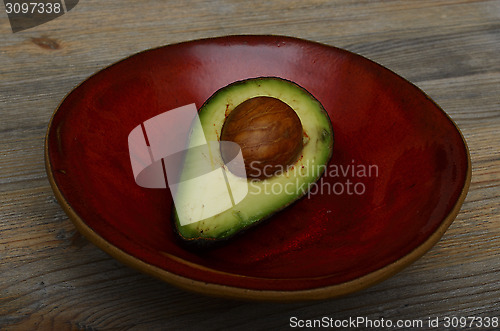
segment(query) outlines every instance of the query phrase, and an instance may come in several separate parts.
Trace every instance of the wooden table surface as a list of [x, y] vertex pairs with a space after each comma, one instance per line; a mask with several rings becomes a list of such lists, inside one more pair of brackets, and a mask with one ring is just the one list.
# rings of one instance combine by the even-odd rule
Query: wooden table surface
[[[85, 0], [65, 15], [32, 29], [12, 33], [5, 11], [0, 14], [0, 281], [0, 330], [175, 330], [179, 329], [198, 330], [225, 329], [274, 330], [290, 328], [290, 318], [306, 319], [331, 318], [341, 321], [363, 317], [373, 320], [422, 320], [422, 329], [432, 329], [427, 320], [439, 318], [440, 329], [445, 329], [446, 318], [481, 317], [484, 323], [500, 316], [500, 1], [433, 0], [419, 1], [356, 1], [297, 0], [237, 1], [211, 0], [177, 1]], [[459, 215], [439, 243], [419, 260], [395, 276], [375, 286], [342, 298], [323, 301], [287, 304], [243, 302], [207, 297], [181, 290], [122, 265], [79, 235], [55, 199], [44, 169], [44, 137], [51, 114], [67, 93], [80, 82], [100, 69], [124, 57], [149, 48], [182, 41], [230, 34], [278, 34], [298, 37], [333, 45], [361, 54], [389, 68], [419, 86], [445, 110], [462, 130], [471, 152], [473, 172], [470, 190]]]

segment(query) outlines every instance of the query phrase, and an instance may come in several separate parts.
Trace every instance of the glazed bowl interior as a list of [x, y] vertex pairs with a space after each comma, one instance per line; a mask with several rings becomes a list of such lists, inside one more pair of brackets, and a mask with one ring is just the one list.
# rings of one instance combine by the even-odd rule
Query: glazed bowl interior
[[[46, 161], [49, 178], [58, 199], [79, 230], [100, 247], [121, 261], [173, 284], [199, 292], [230, 297], [278, 300], [312, 299], [337, 296], [371, 285], [393, 274], [422, 255], [439, 239], [456, 215], [465, 197], [470, 179], [470, 161], [466, 145], [457, 127], [443, 111], [418, 88], [389, 70], [365, 58], [337, 48], [303, 40], [277, 36], [232, 36], [171, 45], [139, 53], [102, 70], [79, 85], [63, 100], [51, 120], [46, 141]], [[127, 137], [131, 130], [146, 120], [170, 109], [193, 103], [199, 108], [215, 91], [238, 80], [265, 76], [280, 77], [297, 83], [319, 100], [330, 116], [335, 136], [333, 156], [321, 181], [308, 195], [251, 231], [219, 248], [198, 252], [187, 250], [175, 240], [171, 225], [172, 199], [168, 189], [149, 189], [138, 186], [134, 180], [128, 152]]]

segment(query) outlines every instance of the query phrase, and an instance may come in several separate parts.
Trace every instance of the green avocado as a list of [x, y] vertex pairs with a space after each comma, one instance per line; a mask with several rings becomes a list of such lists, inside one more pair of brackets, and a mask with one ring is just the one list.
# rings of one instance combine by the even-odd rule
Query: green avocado
[[[199, 111], [200, 129], [193, 128], [189, 138], [188, 146], [174, 199], [173, 222], [175, 233], [181, 241], [196, 247], [208, 247], [223, 243], [265, 220], [307, 194], [311, 186], [321, 177], [331, 157], [333, 148], [333, 132], [330, 119], [323, 107], [309, 92], [295, 83], [277, 77], [259, 77], [236, 82], [222, 88], [213, 94], [202, 106]], [[220, 143], [221, 130], [228, 115], [235, 107], [247, 100], [259, 96], [266, 96], [278, 99], [294, 110], [301, 122], [303, 131], [303, 146], [297, 159], [294, 163], [270, 177], [258, 180], [237, 175], [230, 171], [221, 156], [220, 148], [216, 147], [200, 150], [204, 143], [209, 145]], [[196, 165], [200, 165], [200, 154], [212, 166], [212, 170], [202, 177], [197, 176], [201, 170]]]

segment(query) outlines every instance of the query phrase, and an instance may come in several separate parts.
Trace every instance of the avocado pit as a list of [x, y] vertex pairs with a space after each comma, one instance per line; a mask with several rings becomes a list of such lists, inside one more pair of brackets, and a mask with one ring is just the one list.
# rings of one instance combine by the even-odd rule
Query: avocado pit
[[[288, 104], [274, 97], [258, 96], [244, 101], [233, 109], [226, 118], [221, 131], [220, 140], [234, 142], [240, 146], [247, 178], [251, 178], [260, 180], [274, 176], [277, 172], [284, 172], [289, 167], [294, 164], [300, 155], [303, 147], [303, 130], [301, 122], [297, 114]], [[234, 159], [234, 149], [225, 148], [225, 144], [221, 144], [221, 155], [224, 162], [233, 173], [240, 176], [245, 174], [240, 174], [232, 170], [239, 167], [230, 167], [230, 161]]]

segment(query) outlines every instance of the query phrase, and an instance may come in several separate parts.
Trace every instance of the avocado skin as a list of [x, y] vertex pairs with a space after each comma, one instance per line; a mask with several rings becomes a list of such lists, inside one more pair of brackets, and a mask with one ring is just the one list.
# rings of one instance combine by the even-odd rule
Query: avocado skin
[[[190, 237], [190, 238], [182, 236], [179, 230], [179, 225], [177, 221], [177, 215], [175, 207], [172, 210], [171, 217], [170, 217], [174, 234], [175, 239], [179, 245], [190, 251], [197, 252], [206, 251], [204, 250], [213, 249], [223, 246], [234, 238], [226, 238], [218, 239], [214, 238], [194, 237]], [[241, 231], [242, 233], [247, 231]]]
[[[193, 252], [198, 253], [218, 248], [224, 246], [251, 231], [259, 225], [269, 221], [274, 215], [273, 213], [267, 217], [244, 228], [242, 228], [234, 234], [232, 236], [220, 238], [198, 237], [185, 237], [179, 232], [178, 228], [178, 224], [175, 217], [177, 217], [175, 208], [172, 208], [171, 220], [174, 231], [174, 236], [177, 243], [185, 249]], [[281, 209], [275, 212], [283, 210], [286, 206]]]
[[[320, 119], [322, 126], [322, 130], [317, 135], [317, 141], [309, 141], [309, 146], [320, 143], [324, 146], [320, 153], [322, 153], [322, 160], [321, 164], [327, 165], [331, 158], [333, 151], [334, 135], [330, 119], [323, 107], [308, 91], [293, 82], [276, 77], [257, 77], [232, 83], [218, 90], [204, 103], [200, 109], [199, 114], [206, 135], [210, 136], [211, 132], [207, 134], [206, 128], [212, 128], [212, 122], [207, 110], [219, 101], [226, 91], [231, 90], [240, 89], [250, 84], [258, 90], [263, 86], [284, 83], [284, 89], [290, 88], [295, 92], [302, 93], [304, 97], [309, 98], [307, 102], [316, 105], [312, 109], [317, 112], [316, 116]], [[242, 224], [237, 223], [223, 232], [212, 235], [208, 235], [202, 231], [182, 231], [187, 226], [180, 226], [175, 207], [172, 210], [172, 214], [171, 219], [175, 236], [180, 244], [188, 250], [197, 251], [201, 251], [211, 249], [222, 246], [233, 240], [266, 221], [276, 214], [302, 198], [307, 194], [308, 190], [282, 204], [274, 206], [272, 210], [268, 212], [262, 217], [258, 217]], [[312, 178], [309, 184], [313, 184], [320, 179], [324, 171], [322, 171]], [[220, 126], [216, 125], [216, 136], [219, 141], [220, 130], [224, 122], [222, 119]], [[304, 132], [310, 137], [315, 135], [304, 126]], [[247, 97], [243, 97], [242, 102], [250, 98], [260, 94], [253, 95], [251, 94]], [[225, 107], [223, 112], [225, 111], [223, 118], [227, 117], [227, 107]], [[302, 115], [307, 122], [307, 111]], [[269, 91], [260, 91], [267, 96]], [[238, 105], [232, 104], [231, 110]], [[272, 92], [269, 96], [274, 96]], [[207, 141], [211, 138], [207, 136]], [[304, 162], [302, 157], [300, 162]], [[301, 119], [304, 124], [304, 118]]]

